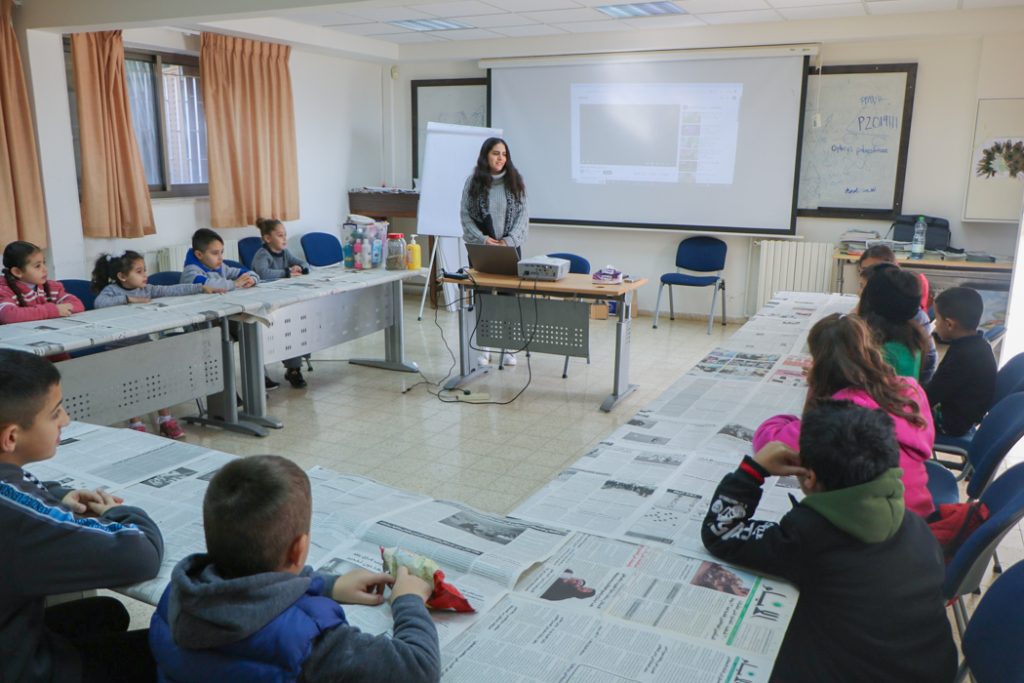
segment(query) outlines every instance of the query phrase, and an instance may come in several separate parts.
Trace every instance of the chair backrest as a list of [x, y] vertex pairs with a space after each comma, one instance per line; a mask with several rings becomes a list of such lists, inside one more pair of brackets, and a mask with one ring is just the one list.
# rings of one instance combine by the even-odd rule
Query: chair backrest
[[182, 273], [181, 271], [162, 271], [148, 275], [148, 283], [153, 285], [166, 286], [179, 284]]
[[310, 232], [302, 235], [300, 240], [307, 262], [314, 266], [328, 266], [342, 261], [344, 256], [341, 244], [338, 238], [332, 234], [320, 232]]
[[1002, 539], [1024, 516], [1024, 463], [1020, 463], [1007, 470], [994, 480], [979, 499], [989, 508], [990, 517], [975, 530], [958, 549], [947, 567], [943, 589], [945, 597], [949, 599], [972, 592], [978, 588], [994, 552]]
[[988, 589], [972, 614], [962, 640], [962, 652], [976, 683], [1001, 683], [1018, 682], [1024, 680], [1024, 650], [1021, 646], [1024, 641], [1024, 621], [1021, 617], [1020, 607], [1024, 602], [1024, 562], [1019, 562], [1002, 574]]
[[241, 261], [246, 268], [252, 269], [252, 261], [256, 253], [262, 245], [262, 238], [250, 236], [241, 239], [238, 243], [238, 250]]
[[94, 307], [94, 303], [96, 295], [91, 291], [91, 282], [87, 280], [75, 279], [64, 279], [60, 281], [66, 291], [81, 300], [84, 306], [85, 310], [92, 310]]
[[708, 236], [696, 236], [681, 241], [677, 249], [675, 264], [677, 268], [698, 272], [720, 271], [724, 269], [727, 250], [727, 244], [720, 239]]
[[589, 261], [585, 258], [576, 254], [559, 252], [547, 254], [548, 257], [565, 259], [570, 262], [570, 273], [577, 274], [590, 274], [591, 268]]
[[994, 405], [1010, 394], [1019, 391], [1018, 387], [1024, 388], [1020, 385], [1024, 384], [1024, 352], [1016, 355], [1001, 368], [999, 369], [996, 379], [996, 386], [993, 401]]
[[991, 480], [1006, 455], [1024, 435], [1024, 393], [1015, 393], [1006, 397], [993, 407], [984, 419], [971, 440], [967, 450], [967, 459], [974, 470], [967, 488], [967, 495], [972, 498], [979, 497]]
[[240, 262], [232, 259], [225, 259], [223, 260], [223, 264], [233, 268], [245, 268], [246, 266]]

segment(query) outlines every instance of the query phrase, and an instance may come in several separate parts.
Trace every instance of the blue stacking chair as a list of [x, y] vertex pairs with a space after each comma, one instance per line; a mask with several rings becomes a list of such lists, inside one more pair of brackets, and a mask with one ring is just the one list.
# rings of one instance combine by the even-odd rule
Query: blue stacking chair
[[65, 291], [81, 300], [84, 306], [85, 310], [93, 310], [96, 294], [91, 291], [91, 282], [87, 280], [77, 279], [64, 279], [59, 281], [64, 286]]
[[[590, 262], [585, 257], [570, 253], [559, 252], [547, 254], [548, 257], [564, 259], [570, 261], [570, 267], [569, 272], [573, 274], [590, 274], [591, 270]], [[567, 379], [567, 372], [570, 356], [565, 357], [562, 377]], [[587, 363], [591, 362], [588, 354]]]
[[262, 245], [262, 239], [259, 237], [245, 237], [238, 241], [238, 249], [240, 258], [243, 265], [247, 268], [252, 269], [252, 262], [256, 253]]
[[180, 271], [162, 271], [148, 275], [148, 283], [153, 285], [166, 286], [180, 284], [182, 272]]
[[320, 232], [310, 232], [302, 235], [300, 241], [308, 263], [313, 266], [327, 266], [341, 262], [345, 258], [340, 240], [332, 234]]
[[952, 602], [959, 632], [963, 635], [967, 621], [967, 611], [962, 597], [977, 590], [1000, 541], [1024, 516], [1024, 463], [1019, 463], [1006, 471], [994, 480], [981, 496], [980, 500], [987, 506], [991, 516], [968, 536], [947, 566], [943, 589], [944, 597]]
[[1024, 683], [1024, 650], [1021, 646], [1024, 641], [1024, 620], [1021, 616], [1021, 606], [1024, 602], [1024, 562], [1019, 562], [992, 584], [976, 608], [968, 623], [962, 639], [963, 658], [955, 681], [962, 683], [970, 674], [976, 683]]
[[698, 273], [717, 273], [713, 275], [693, 275], [679, 272], [667, 273], [661, 276], [656, 304], [653, 327], [657, 328], [662, 291], [667, 284], [669, 288], [670, 320], [674, 320], [674, 304], [672, 294], [672, 286], [702, 287], [713, 286], [713, 293], [709, 315], [707, 333], [710, 335], [713, 322], [715, 302], [719, 289], [722, 293], [722, 325], [726, 324], [725, 281], [721, 273], [724, 269], [727, 250], [727, 244], [719, 239], [707, 236], [696, 236], [684, 240], [678, 245], [675, 263], [677, 268]]
[[[1019, 392], [1024, 391], [1024, 352], [1015, 356], [1000, 369], [997, 374], [995, 391], [993, 397], [993, 407], [1009, 395]], [[978, 428], [974, 427], [967, 433], [960, 436], [950, 436], [936, 433], [935, 446], [934, 450], [966, 458], [968, 448]], [[962, 469], [964, 473], [961, 478], [965, 477], [970, 470], [966, 463], [949, 463], [942, 461], [946, 466], [952, 469]]]
[[232, 259], [228, 259], [224, 258], [223, 263], [226, 265], [233, 268], [247, 268], [244, 264], [238, 261]]

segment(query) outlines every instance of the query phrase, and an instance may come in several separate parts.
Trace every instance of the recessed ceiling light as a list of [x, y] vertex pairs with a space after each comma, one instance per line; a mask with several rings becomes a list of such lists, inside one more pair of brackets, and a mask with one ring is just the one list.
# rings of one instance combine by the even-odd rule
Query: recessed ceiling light
[[473, 28], [470, 25], [460, 22], [448, 19], [419, 19], [415, 20], [403, 20], [388, 22], [389, 24], [414, 31], [432, 31]]
[[684, 14], [684, 10], [672, 2], [645, 2], [640, 3], [609, 5], [596, 7], [597, 10], [613, 18], [619, 19]]

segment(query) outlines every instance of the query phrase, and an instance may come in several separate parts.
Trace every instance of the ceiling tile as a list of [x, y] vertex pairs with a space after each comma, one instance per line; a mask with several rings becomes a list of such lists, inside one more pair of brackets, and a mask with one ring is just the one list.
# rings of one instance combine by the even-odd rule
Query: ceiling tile
[[846, 3], [842, 4], [808, 7], [799, 7], [781, 8], [777, 10], [786, 20], [826, 19], [859, 16], [865, 16], [867, 12], [861, 3]]
[[388, 34], [395, 34], [407, 32], [413, 32], [408, 29], [384, 23], [375, 22], [371, 23], [350, 25], [332, 26], [326, 27], [333, 30], [354, 35], [374, 36]]
[[676, 0], [676, 4], [691, 14], [700, 14], [716, 12], [726, 12], [756, 10], [770, 8], [765, 0]]
[[448, 2], [414, 5], [417, 10], [441, 17], [448, 18], [459, 16], [471, 16], [497, 14], [503, 14], [502, 9], [474, 0], [465, 1]]
[[1024, 6], [1024, 0], [963, 0], [962, 4], [962, 8], [966, 10], [983, 8], [1017, 6]]
[[303, 12], [301, 13], [288, 13], [280, 16], [292, 21], [321, 26], [366, 23], [370, 20], [341, 12]]
[[850, 4], [863, 5], [859, 0], [766, 0], [768, 4], [775, 8], [811, 7], [818, 6], [825, 6], [845, 4]]
[[727, 24], [756, 23], [777, 21], [781, 21], [781, 16], [774, 10], [755, 10], [753, 11], [721, 12], [715, 13], [708, 13], [699, 15], [701, 19], [710, 24]]
[[446, 39], [451, 40], [478, 40], [499, 38], [500, 35], [491, 31], [473, 28], [475, 29], [459, 29], [439, 31], [437, 33]]
[[630, 30], [633, 28], [627, 24], [622, 20], [600, 20], [598, 21], [589, 21], [554, 24], [559, 28], [572, 33], [591, 33]]
[[375, 39], [388, 42], [402, 44], [418, 43], [439, 42], [445, 42], [445, 38], [439, 34], [445, 32], [419, 32], [414, 31], [406, 33], [376, 36]]
[[572, 0], [487, 0], [487, 4], [495, 6], [507, 11], [514, 12], [523, 12], [578, 8], [580, 5]]
[[688, 15], [664, 15], [660, 16], [619, 20], [633, 28], [642, 29], [675, 28], [697, 26], [705, 26], [705, 22], [694, 16]]
[[491, 30], [508, 37], [524, 37], [562, 34], [566, 32], [553, 26], [538, 24], [533, 25], [502, 27], [496, 27]]
[[868, 3], [868, 14], [877, 15], [894, 14], [920, 12], [937, 12], [957, 9], [957, 0], [884, 0]]
[[572, 9], [525, 13], [526, 16], [539, 22], [552, 24], [559, 23], [590, 21], [600, 21], [609, 19], [606, 15], [592, 8], [578, 8]]
[[359, 7], [347, 7], [345, 13], [377, 22], [383, 22], [414, 19], [427, 19], [436, 18], [435, 15], [425, 13], [409, 7], [389, 7], [371, 6], [367, 3], [360, 3]]
[[457, 21], [481, 28], [487, 28], [505, 26], [521, 26], [536, 23], [524, 15], [519, 14], [503, 13], [505, 14], [488, 15], [465, 17], [452, 17], [452, 20]]

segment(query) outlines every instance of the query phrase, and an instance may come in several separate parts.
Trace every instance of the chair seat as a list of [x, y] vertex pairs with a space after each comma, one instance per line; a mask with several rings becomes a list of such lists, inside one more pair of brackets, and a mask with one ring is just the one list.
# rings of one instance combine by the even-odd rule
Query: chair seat
[[956, 478], [948, 469], [933, 461], [925, 461], [925, 465], [928, 475], [927, 487], [931, 495], [936, 508], [940, 505], [961, 502]]
[[661, 282], [665, 284], [701, 287], [714, 285], [721, 279], [717, 276], [696, 276], [680, 273], [666, 273], [661, 276]]
[[953, 436], [937, 433], [936, 432], [934, 450], [946, 453], [951, 453], [956, 455], [965, 456], [971, 444], [976, 428], [973, 428], [965, 434], [960, 436]]

